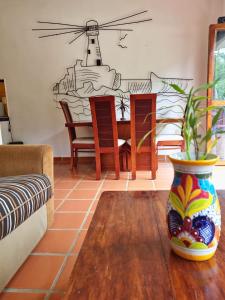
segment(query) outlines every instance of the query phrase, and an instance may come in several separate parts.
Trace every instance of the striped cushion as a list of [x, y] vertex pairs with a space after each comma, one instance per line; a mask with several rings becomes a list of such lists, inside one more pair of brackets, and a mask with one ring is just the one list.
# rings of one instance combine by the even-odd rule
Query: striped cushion
[[51, 183], [48, 177], [44, 175], [34, 174], [29, 175], [24, 175], [12, 177], [4, 177], [0, 178], [0, 240], [6, 236], [16, 228], [27, 219], [50, 199], [52, 195]]

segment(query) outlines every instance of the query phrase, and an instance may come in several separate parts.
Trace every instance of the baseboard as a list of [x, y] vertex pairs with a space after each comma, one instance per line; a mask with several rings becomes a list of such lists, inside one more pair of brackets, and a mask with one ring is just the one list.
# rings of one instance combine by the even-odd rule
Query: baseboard
[[[96, 162], [95, 161], [95, 157], [79, 157], [78, 159], [78, 163], [88, 164]], [[54, 157], [54, 163], [60, 163], [64, 164], [62, 163], [68, 164], [70, 163], [70, 159], [72, 158], [68, 157]]]
[[[78, 163], [81, 164], [95, 164], [95, 157], [88, 156], [86, 157], [79, 157], [78, 159]], [[61, 164], [70, 164], [70, 157], [54, 157], [54, 163]], [[110, 169], [108, 168], [114, 169], [113, 162], [111, 158], [109, 159], [111, 160], [103, 160], [103, 169]], [[158, 157], [158, 161], [165, 162], [169, 162], [169, 160], [167, 156], [163, 155], [159, 155]]]

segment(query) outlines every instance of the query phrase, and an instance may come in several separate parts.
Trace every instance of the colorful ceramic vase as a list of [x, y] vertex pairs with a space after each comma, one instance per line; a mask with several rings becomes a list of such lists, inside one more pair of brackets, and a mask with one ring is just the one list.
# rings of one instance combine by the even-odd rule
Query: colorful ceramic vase
[[216, 155], [210, 155], [208, 160], [183, 160], [184, 152], [169, 156], [174, 168], [174, 178], [169, 196], [167, 216], [168, 224], [169, 237], [172, 249], [176, 254], [188, 260], [201, 261], [210, 259], [214, 254], [217, 248], [220, 235], [221, 225], [221, 219], [220, 206], [216, 191], [211, 179], [213, 166], [217, 160]]

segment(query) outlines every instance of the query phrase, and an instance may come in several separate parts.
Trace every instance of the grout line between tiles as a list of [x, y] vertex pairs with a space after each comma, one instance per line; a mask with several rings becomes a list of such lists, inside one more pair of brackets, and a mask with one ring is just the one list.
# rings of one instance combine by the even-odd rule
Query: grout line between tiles
[[87, 229], [80, 229], [80, 230], [77, 228], [51, 228], [47, 230], [50, 231], [87, 231]]
[[[75, 199], [69, 198], [71, 199], [63, 199], [60, 201], [65, 201], [63, 200], [70, 201], [89, 201], [93, 200], [93, 198], [87, 199]], [[97, 191], [99, 189], [96, 188], [95, 190]], [[57, 199], [55, 201], [59, 200], [61, 199]]]
[[[56, 206], [56, 207], [54, 211], [54, 213], [55, 213], [57, 209], [61, 206], [61, 202]], [[60, 200], [62, 201], [64, 200]], [[56, 201], [56, 200], [55, 199], [55, 201]]]
[[155, 180], [152, 181], [153, 185], [153, 190], [157, 191], [156, 190]]
[[[72, 199], [74, 198], [68, 198], [63, 200], [63, 201], [67, 200], [65, 201], [88, 201], [93, 200], [93, 196], [92, 198], [88, 198], [84, 199], [80, 198]], [[95, 190], [98, 191], [98, 189]], [[84, 189], [83, 191], [85, 191]], [[92, 191], [94, 191], [93, 189]]]
[[125, 187], [125, 191], [128, 191], [129, 181], [129, 171], [127, 174], [127, 179]]
[[68, 210], [70, 211], [66, 210], [68, 211], [55, 211], [56, 215], [57, 214], [67, 213], [65, 214], [74, 213], [72, 214], [86, 213], [87, 211], [88, 210], [80, 211], [72, 211]]
[[[6, 288], [1, 291], [4, 293], [18, 293], [18, 294], [22, 293], [26, 294], [26, 293], [30, 294], [28, 293], [39, 294], [44, 294], [48, 293], [49, 290], [47, 289], [40, 289], [24, 288]], [[56, 289], [57, 290], [52, 290], [52, 293], [62, 293], [62, 290]], [[0, 295], [1, 297], [1, 292]]]
[[67, 198], [71, 193], [71, 192], [75, 190], [77, 186], [82, 180], [84, 176], [84, 174], [77, 182], [71, 190], [70, 188], [70, 190], [65, 196], [61, 203], [60, 203], [55, 211], [55, 212], [59, 212], [57, 210], [63, 205]]
[[76, 214], [85, 213], [88, 211], [86, 210], [81, 211], [83, 210], [80, 211], [76, 210], [77, 211], [69, 210], [64, 210], [62, 211], [57, 211], [56, 213], [60, 214], [61, 213], [71, 213]]
[[[74, 187], [70, 187], [72, 188], [55, 188], [56, 191], [64, 191], [68, 190], [71, 191]], [[75, 182], [74, 186], [77, 184]], [[81, 180], [80, 178], [78, 181]]]
[[64, 259], [52, 283], [52, 284], [45, 297], [44, 300], [49, 300], [49, 298], [61, 275], [65, 268], [68, 258], [76, 244], [80, 235], [82, 229], [85, 224], [90, 213], [94, 202], [97, 198], [98, 195], [101, 190], [103, 184], [107, 175], [107, 171], [103, 179], [103, 180], [100, 185], [90, 205], [88, 210], [87, 211], [79, 229], [78, 228], [78, 233], [72, 243], [69, 249], [69, 250], [66, 254]]
[[67, 252], [60, 253], [54, 252], [33, 252], [29, 255], [34, 256], [67, 256], [65, 255], [69, 256], [73, 256], [77, 254], [76, 253], [72, 254], [74, 253], [67, 254]]
[[54, 185], [61, 179], [59, 178], [55, 178], [55, 174], [54, 176]]

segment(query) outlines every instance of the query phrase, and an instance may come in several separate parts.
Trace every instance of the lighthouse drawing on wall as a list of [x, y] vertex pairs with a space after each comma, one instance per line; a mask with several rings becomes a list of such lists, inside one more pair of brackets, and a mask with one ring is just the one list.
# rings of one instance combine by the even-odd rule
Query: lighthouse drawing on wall
[[98, 25], [97, 21], [93, 20], [91, 20], [86, 23], [86, 27], [87, 29], [86, 34], [88, 38], [87, 54], [86, 59], [86, 66], [101, 66], [102, 64], [101, 52], [100, 49], [98, 37], [99, 34]]

